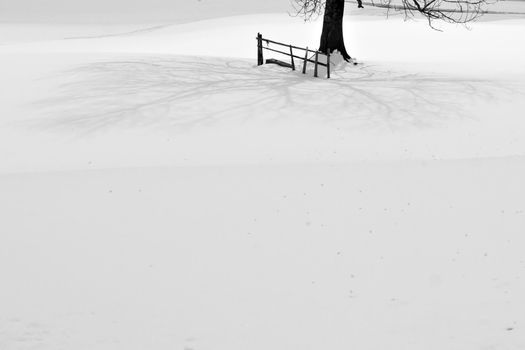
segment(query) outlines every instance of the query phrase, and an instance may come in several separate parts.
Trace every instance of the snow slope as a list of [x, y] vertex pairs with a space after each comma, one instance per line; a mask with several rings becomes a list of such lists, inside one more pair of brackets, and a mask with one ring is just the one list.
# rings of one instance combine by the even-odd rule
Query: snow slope
[[[0, 47], [3, 76], [11, 77], [4, 84], [3, 122], [6, 127], [0, 130], [2, 149], [15, 154], [0, 166], [7, 170], [83, 168], [89, 161], [99, 166], [134, 166], [137, 158], [143, 163], [161, 165], [199, 164], [240, 162], [339, 161], [381, 159], [476, 158], [523, 154], [522, 123], [525, 46], [513, 43], [525, 33], [520, 21], [481, 23], [471, 31], [450, 27], [443, 33], [429, 30], [424, 23], [350, 17], [348, 41], [364, 64], [357, 67], [345, 67], [335, 72], [332, 80], [317, 79], [274, 67], [254, 68], [254, 34], [259, 30], [271, 37], [313, 47], [320, 23], [305, 24], [282, 14], [233, 17], [164, 27], [149, 31], [123, 35], [20, 43]], [[493, 52], [484, 54], [487, 38], [492, 38]], [[35, 152], [29, 140], [39, 140], [39, 150]], [[411, 39], [393, 45], [391, 37]], [[64, 141], [63, 129], [76, 134]], [[382, 37], [387, 27], [392, 36]], [[11, 69], [16, 64], [23, 66], [21, 70]], [[414, 51], [414, 41], [422, 49]], [[95, 158], [88, 149], [97, 150]], [[181, 129], [182, 135], [172, 136]]]
[[2, 221], [2, 244], [0, 248], [0, 270], [3, 282], [0, 297], [2, 307], [0, 347], [4, 349], [147, 349], [246, 349], [288, 348], [437, 349], [520, 349], [524, 348], [524, 288], [523, 229], [525, 222], [523, 176], [525, 165], [523, 158], [490, 160], [334, 165], [239, 166], [146, 168], [3, 175], [0, 182]]
[[126, 9], [121, 2], [25, 1], [0, 3], [0, 130], [0, 349], [287, 349], [292, 348], [379, 349], [523, 349], [525, 345], [525, 262], [521, 250], [525, 225], [525, 121], [525, 20], [511, 16], [474, 24], [471, 30], [446, 25], [443, 32], [429, 30], [424, 22], [382, 17], [369, 9], [363, 15], [350, 8], [344, 24], [348, 49], [363, 64], [338, 67], [329, 81], [272, 66], [255, 67], [255, 34], [315, 48], [321, 24], [288, 17], [283, 1], [180, 1], [134, 2]]

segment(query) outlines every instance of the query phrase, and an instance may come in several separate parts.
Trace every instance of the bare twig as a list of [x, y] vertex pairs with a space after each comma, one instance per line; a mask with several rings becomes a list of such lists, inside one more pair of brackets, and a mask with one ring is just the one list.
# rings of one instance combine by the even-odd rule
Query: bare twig
[[[434, 29], [433, 22], [437, 20], [452, 23], [466, 24], [475, 20], [484, 14], [489, 12], [484, 10], [486, 5], [496, 2], [498, 0], [377, 0], [369, 2], [363, 2], [360, 0], [354, 0], [360, 8], [364, 5], [385, 8], [391, 10], [402, 12], [406, 18], [411, 18], [417, 15], [422, 15], [427, 19], [430, 26]], [[296, 16], [301, 16], [306, 20], [310, 20], [319, 16], [324, 9], [326, 0], [290, 0]]]

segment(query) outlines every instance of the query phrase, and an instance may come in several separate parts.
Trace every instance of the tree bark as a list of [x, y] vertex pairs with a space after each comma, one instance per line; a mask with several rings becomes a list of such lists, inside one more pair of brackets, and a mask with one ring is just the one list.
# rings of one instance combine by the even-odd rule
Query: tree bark
[[342, 55], [347, 62], [351, 57], [347, 52], [345, 47], [343, 35], [343, 20], [345, 0], [327, 0], [325, 7], [323, 26], [319, 51], [325, 53], [331, 53], [335, 50], [338, 50]]

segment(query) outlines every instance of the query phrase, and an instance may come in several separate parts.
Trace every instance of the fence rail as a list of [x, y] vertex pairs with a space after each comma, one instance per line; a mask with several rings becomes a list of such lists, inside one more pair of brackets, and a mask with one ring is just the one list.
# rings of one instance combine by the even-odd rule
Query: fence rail
[[[302, 74], [306, 74], [306, 67], [308, 62], [313, 63], [314, 65], [314, 76], [318, 78], [318, 66], [322, 66], [327, 68], [327, 78], [330, 79], [330, 53], [326, 54], [316, 50], [310, 50], [308, 47], [304, 48], [296, 46], [290, 44], [286, 44], [265, 38], [263, 38], [262, 34], [258, 33], [257, 38], [258, 66], [265, 64], [264, 57], [264, 50], [278, 53], [290, 57], [290, 63], [288, 63], [274, 59], [267, 59], [265, 63], [273, 63], [293, 69], [291, 70], [296, 70], [295, 59], [303, 60]], [[269, 47], [272, 44], [288, 48], [289, 52], [283, 51]], [[297, 50], [304, 51], [305, 53], [304, 57], [294, 54], [294, 49]], [[326, 57], [326, 63], [319, 61], [319, 56], [321, 55]], [[313, 59], [308, 57], [309, 53], [313, 54], [315, 58]], [[267, 46], [262, 46], [264, 41]]]

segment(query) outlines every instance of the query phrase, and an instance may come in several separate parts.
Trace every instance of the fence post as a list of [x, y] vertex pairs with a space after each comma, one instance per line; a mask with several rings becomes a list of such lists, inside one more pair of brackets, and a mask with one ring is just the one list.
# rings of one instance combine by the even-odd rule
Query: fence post
[[263, 51], [262, 40], [262, 36], [259, 32], [257, 36], [258, 54], [258, 66], [262, 65], [264, 64]]
[[292, 70], [295, 71], [295, 66], [293, 52], [292, 45], [290, 45], [290, 50], [291, 60]]
[[316, 50], [315, 57], [315, 64], [314, 73], [314, 77], [318, 77], [318, 56], [319, 52], [317, 51]]
[[330, 50], [329, 48], [327, 55], [327, 79], [330, 79]]
[[306, 72], [307, 59], [308, 55], [308, 47], [306, 47], [306, 51], [304, 60], [303, 64], [303, 68], [302, 73], [305, 74]]

